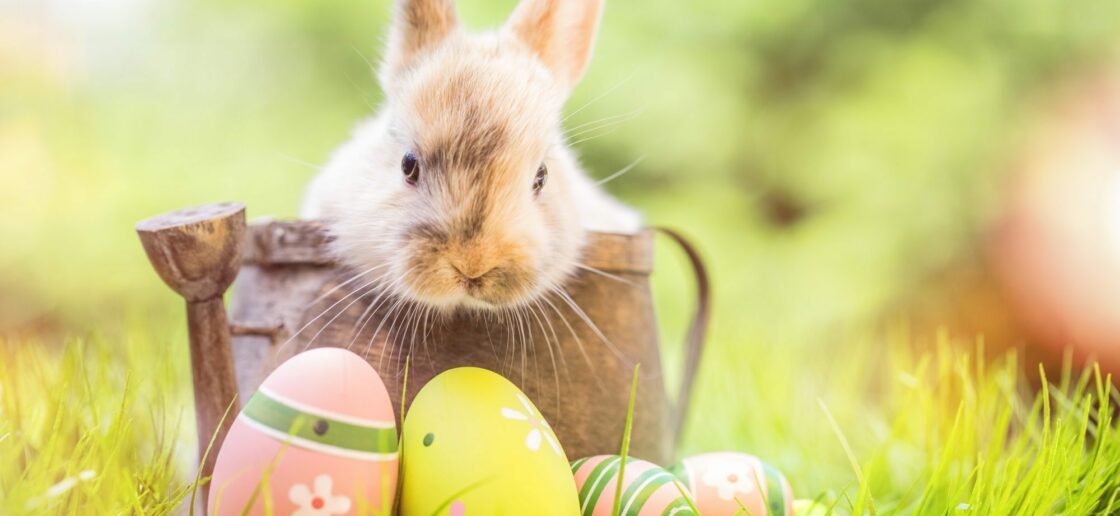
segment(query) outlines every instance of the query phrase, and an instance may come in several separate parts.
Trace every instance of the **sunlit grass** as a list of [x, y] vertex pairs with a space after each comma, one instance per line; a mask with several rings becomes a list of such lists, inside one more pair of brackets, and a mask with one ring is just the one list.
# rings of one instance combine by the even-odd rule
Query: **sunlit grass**
[[[659, 224], [685, 230], [701, 246], [715, 279], [713, 328], [682, 453], [733, 449], [757, 454], [784, 471], [798, 496], [842, 512], [994, 513], [1119, 512], [1116, 424], [1102, 400], [1117, 394], [1093, 369], [1040, 370], [1017, 354], [979, 353], [975, 344], [927, 335], [835, 335], [835, 327], [868, 324], [927, 274], [970, 252], [989, 215], [1008, 147], [1063, 78], [1090, 72], [1117, 46], [1117, 2], [1039, 0], [1008, 7], [992, 1], [864, 2], [854, 11], [833, 2], [744, 2], [709, 0], [687, 10], [671, 1], [630, 6], [609, 2], [592, 67], [568, 106], [568, 128], [623, 117], [577, 146], [591, 175], [602, 179], [644, 155], [639, 168], [606, 185]], [[172, 1], [104, 9], [73, 1], [0, 19], [0, 204], [0, 328], [57, 335], [95, 327], [109, 337], [0, 339], [0, 513], [162, 513], [181, 509], [195, 448], [183, 323], [148, 315], [118, 331], [115, 316], [143, 306], [167, 312], [179, 302], [150, 271], [131, 229], [136, 220], [169, 209], [222, 200], [244, 200], [251, 216], [294, 216], [303, 186], [356, 120], [372, 111], [381, 98], [372, 72], [389, 12], [388, 2]], [[654, 275], [669, 384], [678, 380], [679, 341], [691, 303], [683, 265], [662, 251]], [[471, 27], [497, 24], [517, 1], [458, 1]], [[803, 214], [784, 222], [771, 217], [772, 199], [786, 199]], [[41, 31], [37, 20], [57, 15], [61, 18]]]
[[[906, 514], [1094, 514], [1120, 511], [1120, 443], [1113, 411], [1120, 394], [1096, 368], [1045, 371], [1009, 352], [987, 360], [981, 345], [966, 346], [942, 336], [928, 351], [915, 351], [914, 339], [900, 333], [875, 339], [850, 339], [841, 352], [824, 362], [793, 346], [771, 356], [763, 346], [748, 346], [739, 367], [726, 366], [716, 354], [706, 365], [711, 377], [739, 372], [741, 392], [718, 398], [710, 384], [692, 419], [685, 452], [731, 448], [756, 454], [782, 468], [799, 498], [815, 500], [814, 513]], [[189, 378], [185, 373], [185, 354], [166, 350], [185, 343], [139, 328], [117, 339], [85, 338], [58, 345], [23, 339], [0, 340], [0, 514], [160, 514], [185, 512], [194, 476], [191, 466], [196, 449], [187, 410]], [[780, 433], [744, 430], [743, 420], [758, 428], [782, 428]], [[798, 396], [817, 396], [814, 402], [789, 403]]]
[[[883, 436], [859, 457], [861, 482], [844, 493], [842, 506], [851, 505], [854, 512], [942, 514], [956, 510], [980, 514], [1110, 514], [1120, 509], [1115, 500], [1120, 493], [1120, 453], [1114, 416], [1115, 386], [1096, 367], [1078, 373], [1068, 366], [1048, 374], [1041, 365], [1021, 367], [1017, 353], [1006, 354], [989, 364], [981, 354], [956, 352], [943, 339], [937, 353], [920, 355], [907, 366], [894, 369], [896, 388], [885, 387], [883, 394], [891, 400]], [[837, 427], [837, 433], [857, 431], [867, 425]], [[1039, 382], [1026, 381], [1034, 373]]]
[[140, 334], [111, 342], [100, 338], [77, 339], [58, 345], [31, 339], [0, 339], [0, 514], [164, 514], [181, 512], [192, 478], [186, 470], [195, 449], [187, 431], [195, 423], [184, 408], [187, 377], [173, 359], [178, 353], [163, 353], [153, 340]]

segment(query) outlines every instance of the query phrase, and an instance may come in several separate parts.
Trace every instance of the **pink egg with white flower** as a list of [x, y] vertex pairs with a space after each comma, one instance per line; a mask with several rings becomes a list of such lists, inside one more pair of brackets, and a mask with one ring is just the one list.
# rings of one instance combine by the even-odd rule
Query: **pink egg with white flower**
[[693, 495], [697, 507], [704, 516], [727, 516], [746, 513], [752, 514], [793, 515], [793, 494], [789, 483], [779, 471], [752, 455], [734, 452], [719, 452], [696, 455], [687, 458], [670, 468], [685, 484]]
[[695, 516], [687, 489], [672, 473], [652, 463], [632, 457], [626, 457], [624, 468], [622, 457], [617, 455], [600, 455], [576, 460], [571, 467], [579, 493], [580, 507], [583, 515], [610, 516], [614, 513], [615, 502], [619, 481], [619, 473], [622, 472], [622, 489], [618, 514], [638, 516]]
[[209, 515], [263, 514], [267, 504], [273, 514], [302, 516], [324, 516], [340, 514], [373, 513], [390, 514], [396, 491], [398, 468], [398, 440], [392, 404], [381, 378], [363, 358], [341, 348], [319, 348], [299, 354], [286, 362], [269, 375], [235, 419], [219, 451], [209, 489]]

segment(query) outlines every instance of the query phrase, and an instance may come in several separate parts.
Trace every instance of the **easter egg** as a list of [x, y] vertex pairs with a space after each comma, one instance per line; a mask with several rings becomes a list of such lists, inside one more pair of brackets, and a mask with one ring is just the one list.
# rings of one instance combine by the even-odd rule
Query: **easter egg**
[[320, 514], [389, 513], [393, 507], [398, 471], [398, 443], [391, 401], [379, 376], [361, 357], [340, 348], [319, 348], [294, 356], [268, 376], [234, 421], [218, 453], [209, 491], [209, 515], [258, 514]]
[[553, 431], [530, 400], [513, 384], [498, 374], [480, 368], [457, 368], [440, 373], [418, 392], [406, 415], [402, 431], [402, 489], [399, 509], [401, 516], [522, 514], [570, 516], [579, 512], [575, 485], [564, 453]]
[[[672, 473], [647, 461], [628, 457], [623, 471], [621, 504], [619, 515], [626, 516], [696, 515], [689, 503], [687, 490]], [[609, 516], [613, 514], [619, 474], [623, 459], [617, 455], [600, 455], [577, 460], [571, 466], [579, 491], [579, 501], [583, 516]]]
[[751, 514], [793, 515], [793, 494], [788, 482], [778, 470], [751, 455], [733, 452], [719, 452], [693, 456], [685, 459], [671, 469], [685, 484], [693, 495], [697, 507], [704, 516], [717, 516], [741, 514], [744, 508]]

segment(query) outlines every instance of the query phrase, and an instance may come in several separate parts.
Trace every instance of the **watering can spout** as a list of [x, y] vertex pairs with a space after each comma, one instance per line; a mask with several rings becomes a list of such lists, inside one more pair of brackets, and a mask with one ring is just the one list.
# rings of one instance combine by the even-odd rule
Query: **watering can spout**
[[205, 454], [212, 438], [216, 450], [238, 411], [236, 381], [231, 345], [231, 336], [222, 297], [240, 270], [243, 242], [246, 229], [244, 204], [224, 203], [185, 209], [159, 215], [140, 222], [136, 227], [140, 240], [153, 267], [167, 285], [186, 300], [192, 370], [200, 456], [206, 458], [201, 466], [203, 476], [209, 476], [217, 453]]

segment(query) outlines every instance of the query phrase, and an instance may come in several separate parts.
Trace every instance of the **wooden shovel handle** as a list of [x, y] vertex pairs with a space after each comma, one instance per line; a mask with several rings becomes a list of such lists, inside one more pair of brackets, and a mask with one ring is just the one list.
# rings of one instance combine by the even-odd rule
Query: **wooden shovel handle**
[[701, 360], [710, 319], [711, 300], [709, 275], [703, 260], [699, 253], [689, 240], [677, 231], [663, 227], [653, 228], [668, 237], [684, 251], [690, 263], [696, 283], [696, 306], [686, 339], [686, 351], [682, 375], [674, 413], [674, 427], [673, 431], [674, 449], [678, 447], [682, 436], [684, 423], [690, 407], [693, 388], [697, 371]]

